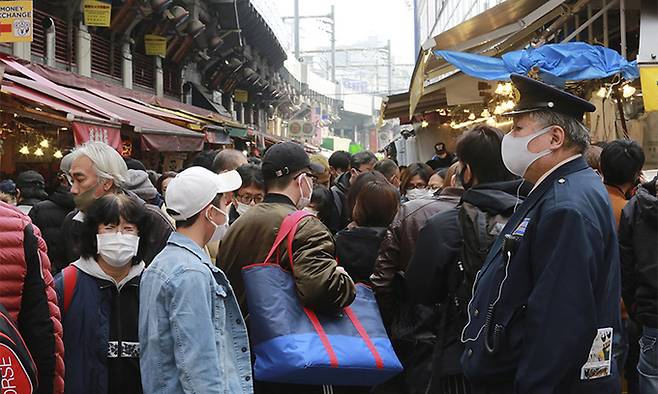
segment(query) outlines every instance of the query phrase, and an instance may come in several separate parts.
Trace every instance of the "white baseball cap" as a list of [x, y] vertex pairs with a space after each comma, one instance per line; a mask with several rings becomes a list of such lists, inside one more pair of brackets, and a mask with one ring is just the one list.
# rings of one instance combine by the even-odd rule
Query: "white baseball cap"
[[197, 166], [188, 168], [177, 175], [169, 182], [165, 199], [168, 212], [174, 220], [186, 220], [194, 216], [211, 203], [219, 193], [223, 193], [237, 190], [241, 187], [242, 181], [239, 173], [235, 170], [219, 174], [210, 171], [202, 167]]

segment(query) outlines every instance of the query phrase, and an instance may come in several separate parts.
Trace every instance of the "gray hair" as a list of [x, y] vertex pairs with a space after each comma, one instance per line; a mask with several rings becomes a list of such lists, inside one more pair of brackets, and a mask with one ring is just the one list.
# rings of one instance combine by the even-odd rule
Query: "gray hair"
[[545, 111], [541, 110], [528, 113], [528, 116], [542, 125], [541, 127], [548, 127], [554, 125], [559, 126], [565, 131], [567, 142], [565, 143], [565, 147], [577, 147], [579, 152], [582, 153], [586, 150], [590, 142], [589, 130], [582, 124], [582, 122], [573, 117], [563, 114], [551, 111]]
[[242, 165], [247, 164], [248, 162], [246, 157], [241, 151], [233, 149], [224, 149], [218, 152], [213, 161], [212, 166], [212, 170], [217, 173], [220, 173], [228, 171], [235, 170]]
[[84, 144], [72, 152], [73, 157], [72, 161], [82, 156], [88, 157], [94, 164], [94, 168], [98, 177], [107, 180], [112, 180], [116, 187], [124, 187], [128, 174], [128, 169], [126, 163], [118, 152], [110, 146], [100, 141], [89, 141]]

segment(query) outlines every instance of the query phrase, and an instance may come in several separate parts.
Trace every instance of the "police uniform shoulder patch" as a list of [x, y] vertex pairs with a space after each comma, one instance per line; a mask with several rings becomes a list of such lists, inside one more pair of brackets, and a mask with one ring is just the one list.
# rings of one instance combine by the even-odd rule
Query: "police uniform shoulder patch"
[[524, 236], [527, 227], [530, 221], [530, 218], [525, 217], [522, 221], [512, 234], [512, 235], [519, 236]]

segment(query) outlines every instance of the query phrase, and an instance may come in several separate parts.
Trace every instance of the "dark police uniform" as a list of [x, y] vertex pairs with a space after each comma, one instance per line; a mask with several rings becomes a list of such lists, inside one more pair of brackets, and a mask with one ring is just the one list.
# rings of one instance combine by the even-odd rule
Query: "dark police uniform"
[[[466, 348], [461, 360], [464, 372], [472, 384], [473, 393], [618, 394], [620, 390], [615, 360], [611, 355], [612, 333], [620, 330], [620, 267], [615, 222], [606, 191], [600, 179], [580, 156], [561, 165], [543, 180], [516, 211], [493, 246], [477, 278], [472, 301], [469, 306], [469, 322], [461, 336]], [[518, 107], [525, 112], [539, 108], [557, 110], [566, 113], [580, 104], [580, 115], [590, 108], [581, 99], [535, 81], [528, 82], [514, 75], [513, 80], [521, 92], [522, 99]], [[529, 88], [532, 99], [522, 100]], [[566, 105], [569, 109], [561, 110], [560, 105]]]

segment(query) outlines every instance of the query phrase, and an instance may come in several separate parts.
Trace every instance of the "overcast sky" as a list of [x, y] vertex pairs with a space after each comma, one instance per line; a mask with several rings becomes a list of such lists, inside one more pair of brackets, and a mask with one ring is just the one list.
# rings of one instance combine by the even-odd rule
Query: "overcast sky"
[[[336, 33], [337, 47], [344, 47], [360, 43], [373, 36], [379, 39], [379, 45], [386, 45], [386, 40], [390, 39], [395, 63], [414, 63], [415, 59], [413, 37], [413, 17], [412, 0], [299, 0], [300, 6], [300, 15], [317, 15], [329, 13], [331, 4], [335, 4], [336, 22]], [[328, 31], [328, 27], [313, 19], [301, 21], [302, 41], [301, 39], [302, 50], [311, 50], [329, 46], [329, 34], [322, 30]], [[292, 16], [294, 12], [294, 0], [276, 0], [279, 12], [283, 16]]]

